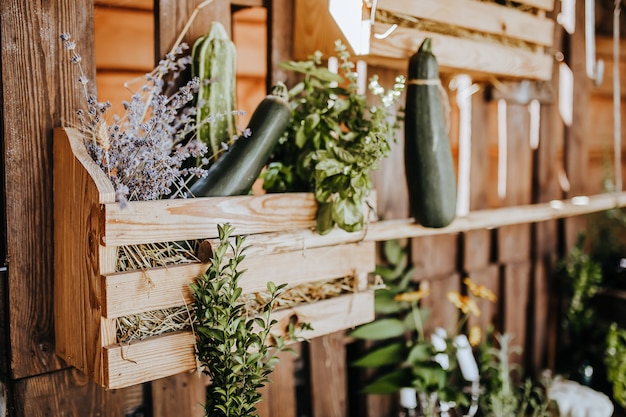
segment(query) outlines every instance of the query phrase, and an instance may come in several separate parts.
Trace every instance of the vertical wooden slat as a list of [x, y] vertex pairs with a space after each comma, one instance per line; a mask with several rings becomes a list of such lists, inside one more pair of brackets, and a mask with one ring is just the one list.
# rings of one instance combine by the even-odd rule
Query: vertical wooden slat
[[206, 390], [207, 378], [199, 375], [194, 372], [188, 372], [153, 381], [151, 385], [153, 402], [152, 405], [152, 417], [168, 417], [172, 416], [191, 417], [202, 417], [205, 415], [204, 410], [204, 405], [206, 401]]
[[[527, 322], [529, 298], [531, 266], [529, 261], [511, 263], [503, 266], [503, 272], [502, 270], [504, 284], [502, 288], [504, 305], [503, 320], [504, 318], [503, 332], [513, 335], [513, 344], [524, 348], [524, 355], [528, 355], [531, 353], [526, 349], [527, 331]], [[513, 358], [514, 363], [524, 364], [524, 357]]]
[[294, 36], [294, 0], [268, 0], [265, 2], [268, 10], [267, 14], [268, 24], [268, 57], [267, 61], [268, 67], [267, 88], [281, 81], [290, 86], [294, 85], [295, 75], [281, 68], [277, 65], [282, 61], [292, 59], [292, 48]]
[[313, 339], [310, 343], [311, 380], [310, 380], [312, 396], [312, 417], [343, 417], [347, 415], [347, 391], [345, 347], [343, 332], [337, 332], [332, 334]]
[[[477, 304], [480, 310], [480, 317], [471, 316], [468, 321], [469, 326], [478, 325], [483, 331], [487, 330], [490, 325], [493, 325], [495, 331], [500, 331], [502, 327], [502, 319], [499, 308], [499, 299], [495, 303], [485, 299], [477, 299]], [[493, 264], [483, 269], [473, 271], [468, 275], [474, 283], [488, 287], [495, 295], [500, 295], [500, 273], [498, 265]]]
[[462, 267], [465, 272], [470, 272], [484, 269], [488, 267], [491, 261], [491, 252], [492, 234], [490, 230], [483, 229], [485, 230], [476, 230], [465, 233], [462, 234], [463, 250], [462, 257], [463, 263]]
[[[409, 215], [408, 194], [408, 190], [406, 182], [404, 158], [404, 137], [402, 128], [398, 128], [395, 133], [395, 140], [391, 144], [391, 152], [389, 156], [381, 161], [377, 170], [373, 171], [372, 176], [377, 194], [377, 202], [378, 217], [387, 220], [392, 219], [407, 218]], [[405, 72], [381, 67], [367, 66], [367, 74], [362, 74], [368, 78], [375, 74], [379, 77], [380, 84], [386, 88], [391, 88], [397, 75], [403, 74]], [[404, 95], [399, 101], [399, 106], [404, 106]]]
[[[260, 390], [262, 394], [263, 398], [257, 407], [259, 417], [296, 417], [297, 413], [296, 396], [296, 389], [294, 377], [294, 361], [295, 357], [293, 352], [282, 352], [278, 355], [280, 361], [274, 370], [269, 376], [271, 382]], [[297, 345], [294, 350], [299, 350]]]
[[[194, 11], [204, 0], [157, 0], [155, 3], [155, 58], [157, 61], [163, 57], [170, 51]], [[209, 31], [211, 22], [218, 21], [223, 24], [227, 32], [231, 35], [231, 2], [228, 0], [215, 0], [199, 11], [184, 39], [188, 44], [191, 47], [196, 39]]]
[[[530, 359], [531, 373], [536, 376], [542, 369], [553, 369], [556, 346], [556, 336], [559, 326], [558, 317], [552, 283], [558, 248], [558, 221], [548, 221], [534, 225], [533, 260], [534, 275], [532, 285], [532, 316], [530, 325], [532, 329], [532, 355]], [[560, 116], [558, 107], [559, 75], [558, 66], [555, 65], [550, 83], [554, 96], [551, 102], [541, 104], [539, 142], [535, 157], [536, 180], [533, 201], [539, 203], [561, 198], [563, 194], [558, 179], [559, 169], [562, 169], [564, 126]], [[562, 28], [554, 31], [554, 46], [558, 49], [562, 47]], [[558, 4], [554, 11], [550, 12], [550, 17], [554, 18], [559, 14], [560, 4]]]
[[26, 0], [2, 1], [0, 32], [3, 47], [1, 52], [2, 90], [2, 130], [5, 171], [8, 256], [10, 269], [8, 285], [12, 377], [19, 378], [59, 369], [63, 364], [54, 353], [52, 301], [53, 278], [52, 251], [52, 127], [75, 121], [74, 113], [84, 101], [76, 81], [76, 67], [71, 65], [59, 39], [59, 33], [70, 32], [77, 41], [79, 51], [83, 57], [83, 67], [89, 77], [93, 80], [93, 2], [84, 0], [69, 2], [60, 0], [34, 3]]
[[474, 211], [488, 208], [489, 196], [491, 186], [494, 185], [493, 177], [490, 172], [492, 163], [490, 152], [491, 143], [496, 140], [492, 136], [493, 115], [491, 111], [492, 107], [486, 102], [484, 93], [477, 93], [472, 96], [471, 129], [470, 177], [470, 210]]
[[425, 325], [425, 329], [426, 335], [430, 335], [434, 328], [441, 327], [449, 331], [455, 330], [454, 326], [458, 318], [458, 309], [451, 303], [447, 300], [447, 294], [449, 291], [460, 292], [461, 288], [459, 275], [455, 273], [452, 274], [428, 278], [430, 293], [420, 304], [421, 307], [430, 310], [430, 315]]
[[[569, 48], [569, 56], [568, 63], [573, 74], [573, 104], [572, 125], [565, 130], [565, 169], [571, 186], [567, 197], [586, 194], [588, 190], [587, 180], [588, 170], [588, 137], [590, 130], [589, 112], [591, 83], [586, 73], [586, 43], [584, 30], [577, 30], [570, 36], [569, 44], [577, 46]], [[565, 222], [565, 248], [568, 252], [575, 244], [579, 231], [585, 227], [586, 223], [585, 218], [569, 218]], [[585, 28], [585, 2], [576, 2], [576, 28]]]
[[458, 245], [458, 234], [445, 234], [434, 236], [426, 236], [412, 239], [411, 250], [412, 258], [415, 269], [415, 276], [417, 280], [428, 279], [434, 277], [449, 275], [455, 272], [457, 267]]

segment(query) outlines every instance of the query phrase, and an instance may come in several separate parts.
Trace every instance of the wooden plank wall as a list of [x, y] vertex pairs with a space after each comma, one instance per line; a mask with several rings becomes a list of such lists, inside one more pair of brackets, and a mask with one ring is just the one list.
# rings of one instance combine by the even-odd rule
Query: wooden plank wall
[[[0, 324], [0, 381], [7, 384], [9, 416], [201, 416], [206, 379], [184, 374], [125, 389], [107, 391], [96, 386], [76, 370], [67, 367], [54, 353], [52, 305], [51, 128], [70, 123], [81, 100], [71, 67], [61, 49], [57, 34], [69, 30], [78, 41], [87, 75], [97, 79], [100, 98], [119, 103], [127, 93], [120, 83], [144, 74], [171, 44], [199, 0], [96, 0], [57, 0], [35, 3], [28, 0], [6, 0], [1, 4], [2, 74], [2, 168], [6, 222], [8, 280], [0, 283], [0, 298], [6, 307], [0, 315], [8, 324]], [[485, 306], [479, 323], [495, 323], [500, 331], [515, 332], [515, 343], [525, 346], [526, 356], [518, 359], [534, 373], [550, 362], [550, 348], [555, 329], [549, 326], [551, 275], [555, 262], [584, 222], [570, 220], [413, 239], [410, 243], [416, 281], [429, 280], [432, 292], [428, 302], [434, 313], [429, 325], [448, 324], [456, 312], [445, 303], [445, 292], [461, 289], [461, 278], [468, 276], [500, 293], [501, 303]], [[558, 181], [560, 160], [572, 186], [570, 194], [597, 191], [603, 139], [607, 134], [608, 79], [597, 89], [592, 89], [584, 74], [584, 60], [579, 47], [571, 49], [567, 62], [575, 73], [577, 90], [576, 126], [564, 127], [555, 101], [542, 102], [539, 148], [532, 150], [528, 144], [529, 120], [527, 104], [505, 97], [509, 155], [506, 196], [500, 197], [496, 191], [497, 141], [497, 103], [486, 87], [472, 97], [471, 209], [545, 201], [566, 196]], [[348, 363], [360, 348], [342, 332], [296, 346], [297, 355], [284, 354], [259, 407], [261, 417], [294, 417], [307, 414], [318, 417], [382, 416], [394, 408], [393, 397], [362, 396], [357, 391], [363, 375], [352, 371]], [[218, 19], [231, 29], [239, 51], [238, 76], [239, 108], [251, 112], [273, 82], [291, 77], [275, 65], [291, 55], [293, 0], [216, 0], [187, 35], [190, 40], [204, 32], [211, 19]], [[402, 137], [400, 133], [392, 154], [375, 174], [381, 216], [387, 219], [407, 217], [407, 198], [403, 183]], [[380, 75], [382, 84], [390, 84], [397, 72], [371, 66], [368, 73]], [[558, 236], [564, 222], [569, 234], [564, 243]], [[558, 93], [558, 73], [556, 66], [551, 86]], [[246, 9], [232, 15], [232, 11], [254, 4], [265, 8]], [[585, 41], [574, 35], [569, 42], [581, 46]], [[458, 140], [453, 132], [455, 148]]]

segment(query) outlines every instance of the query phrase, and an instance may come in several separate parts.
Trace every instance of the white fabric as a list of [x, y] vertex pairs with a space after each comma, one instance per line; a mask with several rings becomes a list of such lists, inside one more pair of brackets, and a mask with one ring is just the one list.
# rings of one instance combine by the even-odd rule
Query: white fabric
[[613, 413], [614, 409], [613, 405], [609, 397], [602, 393], [580, 384], [574, 381], [568, 380], [557, 379], [550, 387], [548, 391], [549, 398], [555, 401], [558, 405], [561, 417], [611, 417]]

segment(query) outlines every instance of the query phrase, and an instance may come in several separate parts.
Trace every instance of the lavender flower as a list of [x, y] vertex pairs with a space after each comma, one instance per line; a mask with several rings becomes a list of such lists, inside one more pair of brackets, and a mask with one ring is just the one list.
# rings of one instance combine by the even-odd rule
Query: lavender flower
[[80, 129], [85, 137], [86, 146], [94, 160], [110, 178], [116, 193], [116, 200], [122, 205], [134, 200], [152, 200], [170, 196], [175, 197], [184, 195], [188, 181], [193, 177], [202, 177], [207, 174], [202, 167], [184, 167], [189, 157], [202, 162], [208, 148], [201, 142], [195, 139], [194, 108], [189, 106], [199, 86], [199, 80], [194, 78], [171, 95], [164, 94], [165, 77], [177, 77], [191, 62], [190, 56], [178, 57], [188, 46], [183, 44], [167, 55], [151, 73], [146, 75], [144, 82], [124, 105], [125, 113], [122, 117], [114, 116], [111, 123], [104, 118], [111, 105], [107, 102], [99, 102], [96, 96], [88, 91], [89, 80], [83, 72], [81, 56], [76, 52], [76, 43], [69, 34], [65, 33], [60, 36], [65, 48], [69, 52], [71, 61], [78, 66], [80, 73], [78, 81], [83, 88], [87, 108], [76, 111]]

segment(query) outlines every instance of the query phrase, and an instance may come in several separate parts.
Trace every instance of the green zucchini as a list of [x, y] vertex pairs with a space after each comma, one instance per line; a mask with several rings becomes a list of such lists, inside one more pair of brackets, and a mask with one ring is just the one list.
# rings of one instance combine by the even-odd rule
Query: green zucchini
[[404, 148], [405, 171], [408, 188], [409, 200], [411, 214], [416, 222], [426, 227], [438, 228], [448, 226], [456, 217], [456, 180], [455, 169], [450, 147], [450, 142], [446, 127], [443, 105], [441, 99], [438, 62], [432, 52], [432, 42], [430, 38], [425, 38], [418, 51], [409, 59], [408, 78], [406, 97], [404, 135], [405, 139]]
[[196, 123], [198, 127], [197, 138], [206, 144], [208, 148], [207, 158], [217, 159], [223, 143], [229, 143], [236, 134], [236, 49], [222, 24], [218, 22], [212, 22], [210, 32], [196, 41], [192, 48], [192, 74], [200, 78], [200, 86], [197, 94], [196, 105]]
[[229, 196], [247, 194], [268, 160], [276, 144], [290, 123], [291, 117], [291, 110], [288, 100], [287, 87], [282, 83], [278, 83], [256, 108], [252, 115], [246, 131], [249, 132], [249, 136], [242, 136], [216, 161], [209, 166], [206, 176], [198, 180], [190, 187], [189, 194], [196, 197]]

